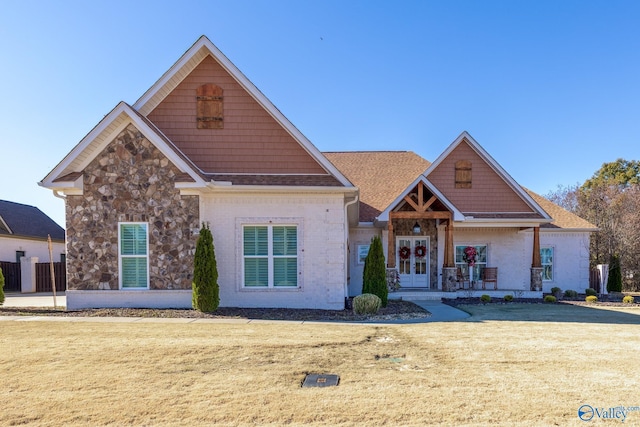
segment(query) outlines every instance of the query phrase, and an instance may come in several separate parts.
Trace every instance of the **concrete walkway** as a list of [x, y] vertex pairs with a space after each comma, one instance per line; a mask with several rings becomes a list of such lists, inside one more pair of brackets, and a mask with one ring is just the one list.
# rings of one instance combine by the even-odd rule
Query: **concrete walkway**
[[[208, 319], [186, 318], [152, 318], [130, 317], [75, 317], [53, 316], [0, 316], [0, 321], [14, 320], [25, 321], [57, 321], [90, 322], [133, 323], [216, 323], [264, 323], [268, 322], [309, 323], [320, 323], [307, 321], [277, 321], [253, 319]], [[460, 321], [470, 317], [468, 313], [434, 300], [426, 301], [411, 301], [431, 313], [430, 317], [419, 319], [395, 320], [385, 321], [375, 320], [368, 322], [344, 322], [350, 324], [414, 324], [436, 322]], [[53, 307], [53, 293], [26, 294], [16, 293], [7, 293], [5, 297], [4, 307]], [[56, 298], [57, 307], [66, 306], [66, 298], [64, 293], [57, 293]]]

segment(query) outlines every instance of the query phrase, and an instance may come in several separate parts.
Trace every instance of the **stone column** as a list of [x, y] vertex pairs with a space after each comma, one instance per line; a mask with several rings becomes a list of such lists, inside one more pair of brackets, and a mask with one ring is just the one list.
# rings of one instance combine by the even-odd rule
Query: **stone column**
[[543, 268], [541, 267], [532, 267], [531, 270], [531, 275], [530, 290], [533, 291], [542, 291], [542, 280]]
[[442, 267], [442, 290], [446, 292], [456, 292], [456, 267]]

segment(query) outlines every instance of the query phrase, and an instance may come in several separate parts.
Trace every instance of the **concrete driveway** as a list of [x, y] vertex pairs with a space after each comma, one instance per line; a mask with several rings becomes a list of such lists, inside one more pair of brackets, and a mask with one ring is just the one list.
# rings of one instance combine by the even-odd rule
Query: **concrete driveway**
[[[5, 293], [5, 301], [3, 305], [5, 307], [54, 307], [53, 293]], [[59, 307], [63, 306], [66, 307], [66, 298], [64, 292], [56, 292], [56, 305]]]

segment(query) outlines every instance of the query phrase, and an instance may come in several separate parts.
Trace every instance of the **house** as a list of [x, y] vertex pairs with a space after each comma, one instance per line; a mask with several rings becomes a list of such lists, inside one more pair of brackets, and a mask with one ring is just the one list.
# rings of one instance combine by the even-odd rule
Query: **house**
[[[209, 223], [214, 239], [222, 306], [342, 309], [346, 297], [361, 292], [361, 261], [372, 235], [381, 235], [388, 250], [388, 267], [399, 270], [403, 288], [444, 291], [455, 297], [455, 275], [462, 248], [473, 244], [480, 252], [478, 266], [498, 266], [500, 287], [538, 292], [551, 283], [564, 283], [573, 288], [587, 287], [589, 233], [594, 227], [562, 210], [562, 218], [553, 217], [545, 201], [518, 186], [466, 131], [431, 164], [412, 153], [321, 153], [204, 35], [133, 105], [122, 102], [107, 114], [39, 184], [65, 197], [67, 219], [67, 306], [71, 309], [87, 307], [190, 307], [193, 260], [200, 223]], [[532, 255], [543, 252], [546, 263]], [[567, 215], [576, 224], [561, 222]]]
[[36, 207], [4, 200], [0, 200], [0, 261], [5, 262], [19, 263], [22, 257], [36, 257], [43, 262], [49, 261], [48, 235], [51, 237], [53, 253], [53, 261], [64, 261], [65, 249], [65, 231], [49, 217]]

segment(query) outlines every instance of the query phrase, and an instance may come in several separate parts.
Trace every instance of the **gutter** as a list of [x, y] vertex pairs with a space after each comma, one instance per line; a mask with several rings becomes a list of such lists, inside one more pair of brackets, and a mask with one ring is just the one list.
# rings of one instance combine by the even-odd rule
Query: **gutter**
[[344, 282], [344, 290], [345, 302], [348, 297], [348, 278], [349, 264], [350, 260], [348, 255], [349, 253], [348, 242], [349, 244], [349, 228], [348, 211], [348, 207], [358, 202], [359, 200], [359, 196], [360, 195], [356, 194], [353, 200], [345, 203], [344, 208], [344, 213], [345, 247], [345, 259]]

